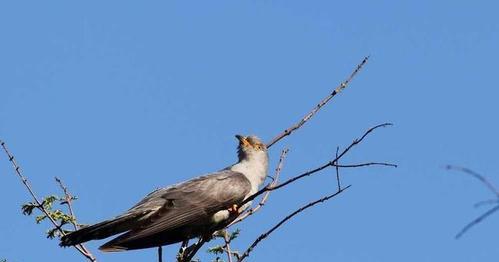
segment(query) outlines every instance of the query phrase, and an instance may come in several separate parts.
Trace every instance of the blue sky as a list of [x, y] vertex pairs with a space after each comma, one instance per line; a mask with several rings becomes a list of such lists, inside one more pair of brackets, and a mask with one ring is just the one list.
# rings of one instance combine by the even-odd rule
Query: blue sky
[[[0, 137], [8, 143], [39, 195], [47, 195], [57, 190], [52, 177], [59, 176], [80, 199], [74, 206], [81, 222], [92, 223], [118, 214], [128, 208], [151, 190], [227, 166], [236, 160], [234, 134], [256, 134], [267, 141], [302, 116], [346, 76], [364, 56], [371, 55], [370, 62], [346, 90], [296, 134], [273, 147], [270, 153], [273, 167], [283, 146], [291, 149], [282, 175], [284, 179], [331, 159], [336, 146], [346, 146], [367, 128], [381, 122], [394, 122], [394, 127], [377, 131], [345, 158], [344, 162], [387, 161], [399, 164], [398, 169], [372, 168], [342, 171], [343, 183], [354, 185], [338, 198], [304, 213], [273, 234], [252, 253], [250, 261], [495, 261], [499, 258], [498, 240], [499, 214], [482, 223], [458, 241], [452, 238], [462, 226], [483, 211], [472, 208], [474, 202], [492, 197], [479, 183], [467, 176], [442, 170], [444, 164], [456, 164], [469, 167], [489, 176], [492, 181], [499, 185], [498, 168], [494, 161], [498, 146], [497, 68], [499, 39], [498, 4], [494, 1], [198, 1], [155, 1], [143, 2], [119, 1], [72, 3], [61, 1], [0, 3]], [[43, 233], [50, 225], [35, 225], [33, 220], [20, 214], [20, 204], [30, 200], [4, 156], [0, 156], [0, 197], [3, 203], [0, 221], [0, 257], [13, 261], [82, 261], [74, 250], [58, 248], [56, 241], [45, 240]], [[233, 246], [242, 250], [257, 236], [299, 205], [335, 190], [335, 180], [331, 169], [273, 194], [261, 213], [240, 224], [241, 236]], [[103, 241], [88, 244], [102, 261], [154, 261], [155, 249], [105, 255], [95, 250]], [[178, 247], [171, 246], [164, 249], [166, 258], [172, 258]], [[212, 258], [202, 250], [200, 257], [204, 262]]]

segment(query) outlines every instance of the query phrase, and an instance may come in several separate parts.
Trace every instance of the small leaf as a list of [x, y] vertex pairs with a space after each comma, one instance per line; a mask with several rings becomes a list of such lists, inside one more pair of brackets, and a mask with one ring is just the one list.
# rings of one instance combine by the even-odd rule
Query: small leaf
[[55, 195], [51, 195], [46, 197], [45, 197], [42, 202], [42, 206], [47, 209], [49, 210], [52, 209], [52, 205], [55, 201], [60, 199], [61, 198]]
[[240, 232], [240, 229], [236, 229], [235, 231], [229, 234], [229, 242], [235, 239], [239, 236]]
[[215, 231], [212, 236], [215, 238], [221, 238], [223, 239], [225, 234], [225, 230], [217, 230], [219, 231]]
[[36, 204], [35, 204], [31, 202], [27, 203], [26, 203], [22, 205], [21, 209], [23, 214], [28, 216], [32, 214], [34, 209], [37, 207]]
[[47, 218], [48, 217], [44, 214], [42, 215], [36, 216], [35, 220], [37, 224], [41, 223], [43, 220]]
[[52, 239], [59, 236], [60, 234], [60, 232], [55, 228], [47, 230], [46, 235], [47, 233], [47, 238], [50, 239]]
[[216, 255], [219, 254], [223, 254], [224, 250], [222, 246], [220, 245], [214, 247], [208, 248], [207, 252], [209, 253], [216, 254]]

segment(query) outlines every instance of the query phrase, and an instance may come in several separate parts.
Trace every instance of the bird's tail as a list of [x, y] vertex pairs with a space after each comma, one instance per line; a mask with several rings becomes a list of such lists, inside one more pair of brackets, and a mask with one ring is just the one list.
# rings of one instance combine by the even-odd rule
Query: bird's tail
[[91, 240], [103, 239], [104, 238], [127, 231], [137, 226], [137, 223], [129, 223], [141, 217], [145, 214], [141, 213], [130, 213], [115, 218], [110, 220], [108, 220], [86, 227], [80, 229], [70, 233], [66, 235], [61, 238], [60, 246], [70, 246], [75, 245]]

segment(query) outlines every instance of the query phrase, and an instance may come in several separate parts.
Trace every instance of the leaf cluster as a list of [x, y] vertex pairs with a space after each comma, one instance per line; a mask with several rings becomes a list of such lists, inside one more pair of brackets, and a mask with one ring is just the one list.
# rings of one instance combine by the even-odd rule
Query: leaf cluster
[[[52, 239], [57, 237], [58, 238], [62, 236], [61, 231], [60, 233], [59, 228], [66, 233], [71, 232], [70, 230], [66, 230], [62, 227], [68, 224], [75, 224], [76, 222], [75, 218], [61, 209], [54, 206], [58, 206], [67, 205], [68, 201], [66, 197], [62, 197], [55, 195], [50, 195], [44, 198], [43, 198], [40, 205], [33, 202], [24, 203], [21, 207], [21, 211], [23, 215], [29, 216], [34, 215], [36, 210], [38, 211], [35, 217], [35, 223], [39, 224], [50, 216], [51, 220], [55, 221], [59, 227], [54, 227], [47, 230], [46, 233], [47, 238]], [[78, 199], [75, 197], [71, 196], [71, 202]]]
[[240, 252], [236, 250], [232, 250], [228, 248], [228, 245], [235, 239], [240, 235], [240, 229], [236, 229], [232, 232], [231, 232], [226, 229], [224, 230], [220, 230], [214, 233], [213, 235], [214, 239], [221, 239], [224, 241], [223, 244], [221, 244], [208, 248], [206, 252], [210, 253], [217, 256], [216, 257], [213, 261], [216, 262], [225, 262], [220, 256], [226, 253], [230, 252], [231, 256], [235, 258], [237, 260], [240, 256]]

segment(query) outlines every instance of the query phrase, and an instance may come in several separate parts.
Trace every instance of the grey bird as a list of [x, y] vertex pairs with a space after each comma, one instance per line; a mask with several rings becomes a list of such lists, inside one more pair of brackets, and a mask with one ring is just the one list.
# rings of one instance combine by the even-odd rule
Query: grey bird
[[154, 191], [147, 196], [126, 212], [112, 219], [79, 229], [62, 237], [60, 246], [73, 246], [91, 240], [103, 239], [114, 235], [121, 234], [103, 245], [98, 249], [105, 252], [111, 252], [156, 247], [175, 243], [201, 236], [205, 236], [226, 226], [251, 204], [249, 202], [240, 206], [245, 199], [258, 191], [259, 186], [263, 183], [267, 175], [268, 165], [268, 155], [266, 146], [255, 136], [247, 136], [235, 135], [239, 141], [238, 152], [238, 162], [220, 171], [194, 178], [187, 181]]

